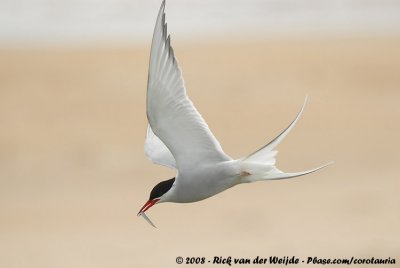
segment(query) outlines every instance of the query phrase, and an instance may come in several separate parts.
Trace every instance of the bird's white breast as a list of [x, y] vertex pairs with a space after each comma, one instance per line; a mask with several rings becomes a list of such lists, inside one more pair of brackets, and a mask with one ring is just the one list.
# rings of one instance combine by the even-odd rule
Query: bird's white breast
[[173, 202], [186, 203], [199, 201], [205, 199], [232, 187], [240, 182], [240, 168], [237, 161], [226, 161], [215, 164], [209, 165], [199, 165], [198, 167], [188, 170], [180, 171], [172, 190], [168, 201]]

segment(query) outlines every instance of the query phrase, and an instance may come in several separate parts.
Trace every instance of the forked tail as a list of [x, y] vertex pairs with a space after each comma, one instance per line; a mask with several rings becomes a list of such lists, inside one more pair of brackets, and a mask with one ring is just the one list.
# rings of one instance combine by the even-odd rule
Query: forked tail
[[275, 167], [277, 151], [273, 149], [286, 137], [286, 136], [294, 127], [298, 121], [304, 109], [305, 105], [307, 101], [307, 95], [301, 109], [295, 118], [287, 128], [269, 143], [260, 149], [243, 159], [242, 160], [242, 173], [247, 175], [243, 176], [244, 182], [250, 182], [264, 180], [271, 180], [284, 179], [296, 177], [312, 173], [329, 165], [334, 162], [331, 162], [316, 168], [301, 172], [287, 173], [281, 171]]

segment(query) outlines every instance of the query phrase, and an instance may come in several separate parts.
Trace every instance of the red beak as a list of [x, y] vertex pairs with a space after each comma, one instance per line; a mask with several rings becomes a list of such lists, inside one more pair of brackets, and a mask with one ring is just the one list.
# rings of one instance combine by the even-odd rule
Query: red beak
[[157, 203], [160, 199], [155, 199], [147, 201], [144, 205], [140, 210], [138, 214], [138, 216], [142, 213], [146, 211], [151, 207]]

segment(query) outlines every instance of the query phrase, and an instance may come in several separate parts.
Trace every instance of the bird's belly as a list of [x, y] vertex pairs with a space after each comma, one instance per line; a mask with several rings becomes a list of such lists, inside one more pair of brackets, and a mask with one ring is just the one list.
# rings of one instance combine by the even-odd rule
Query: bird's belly
[[[199, 184], [201, 185], [196, 185], [197, 187], [196, 188], [190, 187], [183, 187], [185, 186], [180, 187], [177, 196], [177, 202], [182, 203], [187, 203], [200, 201], [215, 195], [234, 186], [234, 184], [231, 185], [227, 187], [214, 187], [210, 189], [205, 185]], [[206, 191], [202, 191], [202, 189], [206, 189]]]
[[235, 184], [215, 186], [211, 188], [208, 186], [211, 184], [196, 184], [195, 187], [191, 186], [189, 187], [185, 187], [185, 185], [183, 185], [177, 189], [177, 198], [176, 202], [183, 203], [187, 203], [200, 201], [215, 195], [234, 186]]
[[[179, 183], [176, 186], [176, 192], [177, 202], [183, 203], [196, 202], [208, 198], [232, 187], [239, 183], [239, 178], [236, 170], [229, 168], [225, 169], [217, 168], [218, 169], [202, 170], [199, 172], [191, 172], [190, 178], [178, 178]], [[184, 176], [186, 174], [181, 174]]]

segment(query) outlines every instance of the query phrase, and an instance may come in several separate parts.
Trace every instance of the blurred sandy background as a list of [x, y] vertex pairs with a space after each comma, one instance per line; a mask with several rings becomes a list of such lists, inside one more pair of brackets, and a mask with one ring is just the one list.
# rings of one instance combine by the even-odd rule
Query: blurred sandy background
[[[278, 167], [287, 171], [304, 170], [334, 159], [335, 164], [315, 174], [292, 180], [241, 185], [202, 202], [186, 205], [166, 203], [154, 207], [147, 213], [159, 228], [155, 230], [136, 214], [157, 182], [174, 177], [173, 171], [151, 164], [142, 153], [146, 127], [145, 94], [151, 30], [145, 38], [138, 41], [105, 42], [59, 43], [21, 42], [20, 38], [4, 38], [0, 56], [0, 267], [177, 267], [175, 257], [202, 257], [225, 256], [253, 258], [257, 256], [338, 257], [393, 257], [400, 263], [400, 180], [399, 176], [400, 96], [400, 35], [396, 32], [381, 34], [371, 33], [322, 36], [310, 33], [301, 36], [288, 34], [283, 38], [192, 39], [183, 41], [183, 29], [172, 42], [184, 73], [189, 95], [228, 154], [235, 158], [247, 155], [271, 140], [293, 119], [301, 105], [305, 95], [309, 93], [309, 101], [300, 123], [279, 147]], [[152, 11], [147, 19], [152, 28], [159, 1], [152, 1]], [[171, 0], [172, 11], [180, 2]]]

